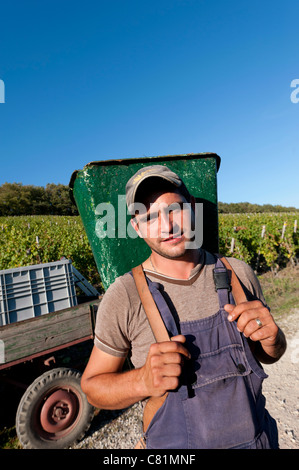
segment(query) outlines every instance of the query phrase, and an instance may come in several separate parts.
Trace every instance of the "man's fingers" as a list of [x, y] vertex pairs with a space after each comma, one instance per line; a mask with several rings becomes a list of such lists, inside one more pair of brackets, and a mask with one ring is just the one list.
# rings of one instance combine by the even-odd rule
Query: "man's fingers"
[[225, 311], [229, 313], [228, 318], [229, 321], [233, 321], [235, 320], [241, 315], [249, 310], [256, 309], [265, 308], [262, 303], [263, 302], [257, 301], [251, 301], [247, 302], [244, 302], [237, 305], [227, 304], [224, 307]]
[[166, 364], [178, 364], [182, 365], [184, 362], [184, 358], [186, 357], [179, 353], [174, 353], [171, 352], [163, 354], [163, 363]]
[[[239, 331], [243, 333], [245, 337], [249, 337], [253, 340], [252, 335], [258, 332], [258, 334], [254, 336], [258, 339], [260, 339], [265, 333], [265, 328], [267, 328], [266, 323], [264, 324], [262, 323], [261, 325], [257, 323], [256, 318], [253, 318], [253, 319], [247, 322], [244, 326], [242, 325], [238, 325], [239, 322], [237, 323]], [[262, 327], [263, 329], [262, 333], [261, 331]]]
[[186, 341], [186, 337], [183, 335], [178, 335], [171, 337], [171, 341], [182, 343], [185, 343]]
[[245, 337], [249, 337], [252, 341], [273, 342], [277, 334], [278, 328], [269, 310], [259, 301], [251, 301], [242, 303], [236, 306], [229, 304], [225, 305], [224, 309], [228, 312], [228, 321], [237, 321], [237, 328]]
[[185, 336], [181, 335], [178, 335], [171, 338], [171, 341], [162, 342], [160, 343], [156, 343], [156, 347], [160, 350], [158, 351], [163, 354], [168, 353], [177, 353], [182, 355], [187, 358], [191, 358], [191, 356], [189, 352], [183, 344], [184, 344], [186, 340]]
[[175, 390], [179, 385], [179, 380], [178, 376], [164, 376], [154, 382], [157, 389], [162, 389], [162, 394], [160, 393], [157, 395], [159, 396], [163, 395], [166, 391], [173, 390]]

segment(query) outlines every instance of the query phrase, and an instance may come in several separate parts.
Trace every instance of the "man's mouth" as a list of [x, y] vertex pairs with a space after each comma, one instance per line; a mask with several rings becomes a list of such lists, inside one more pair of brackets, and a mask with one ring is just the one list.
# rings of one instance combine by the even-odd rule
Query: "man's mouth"
[[174, 244], [179, 242], [183, 239], [183, 235], [179, 234], [177, 234], [161, 240], [163, 241], [161, 242], [169, 244]]

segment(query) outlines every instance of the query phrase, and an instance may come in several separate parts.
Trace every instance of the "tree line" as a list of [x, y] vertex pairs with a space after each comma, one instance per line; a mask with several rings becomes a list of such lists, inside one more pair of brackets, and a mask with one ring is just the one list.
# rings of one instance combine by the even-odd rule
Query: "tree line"
[[294, 207], [287, 207], [279, 205], [264, 204], [264, 205], [253, 204], [248, 202], [232, 203], [228, 203], [218, 202], [218, 209], [219, 213], [264, 213], [273, 212], [277, 213], [284, 212], [298, 212], [299, 209]]
[[35, 215], [78, 215], [77, 207], [71, 200], [68, 186], [60, 184], [48, 184], [44, 187], [31, 185], [24, 185], [21, 183], [4, 183], [0, 188], [0, 216]]
[[[24, 185], [21, 183], [4, 183], [0, 188], [0, 216], [35, 215], [78, 215], [77, 207], [70, 197], [69, 187], [65, 185], [52, 183], [48, 184], [44, 187], [31, 185]], [[233, 203], [227, 203], [219, 202], [218, 207], [219, 213], [244, 213], [275, 212], [290, 212], [299, 211], [294, 207], [286, 207], [278, 205], [267, 204], [263, 205], [252, 204], [247, 202]]]

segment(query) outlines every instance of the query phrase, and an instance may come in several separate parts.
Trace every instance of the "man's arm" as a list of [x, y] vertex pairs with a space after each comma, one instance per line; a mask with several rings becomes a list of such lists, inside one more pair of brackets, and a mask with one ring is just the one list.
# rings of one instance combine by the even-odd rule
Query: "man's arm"
[[81, 386], [83, 391], [86, 395], [88, 400], [93, 406], [103, 409], [123, 409], [139, 401], [151, 396], [162, 396], [168, 390], [172, 390], [178, 388], [184, 358], [190, 358], [190, 354], [183, 345], [185, 341], [185, 337], [179, 335], [166, 342], [152, 344], [149, 351], [145, 365], [140, 368], [122, 372], [122, 369], [125, 359], [109, 355], [96, 347], [94, 347], [87, 365], [81, 380]]
[[237, 328], [243, 335], [251, 340], [254, 346], [253, 351], [254, 354], [260, 362], [270, 364], [279, 360], [286, 350], [286, 341], [285, 336], [275, 322], [268, 308], [263, 305], [261, 301], [255, 300], [241, 303], [236, 306], [229, 304], [225, 305], [225, 309], [228, 313], [228, 321], [237, 321]]

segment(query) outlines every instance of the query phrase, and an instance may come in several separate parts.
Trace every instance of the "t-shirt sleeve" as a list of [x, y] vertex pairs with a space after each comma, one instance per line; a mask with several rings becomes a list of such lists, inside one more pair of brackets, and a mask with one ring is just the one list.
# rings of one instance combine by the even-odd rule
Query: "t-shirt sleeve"
[[267, 304], [260, 284], [258, 279], [253, 270], [249, 265], [242, 261], [235, 258], [228, 258], [228, 260], [235, 272], [241, 282], [245, 288], [245, 293], [248, 300], [252, 300], [257, 299], [261, 301], [265, 306], [269, 308]]
[[129, 297], [121, 278], [117, 278], [114, 283], [110, 285], [103, 297], [98, 309], [95, 328], [95, 336], [94, 343], [97, 348], [111, 355], [118, 357], [126, 357], [130, 349], [130, 342], [128, 338], [128, 328], [130, 312], [131, 307]]

